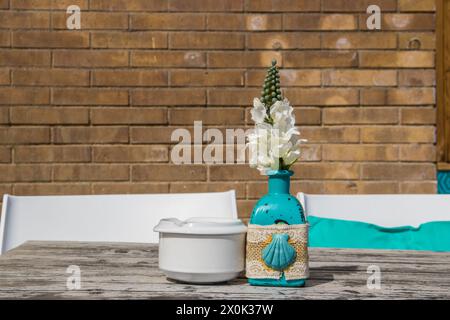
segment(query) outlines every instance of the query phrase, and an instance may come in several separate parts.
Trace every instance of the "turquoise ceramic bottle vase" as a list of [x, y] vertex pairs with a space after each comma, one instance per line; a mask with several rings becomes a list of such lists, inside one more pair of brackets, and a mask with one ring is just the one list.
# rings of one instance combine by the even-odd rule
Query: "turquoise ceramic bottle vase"
[[[284, 224], [293, 225], [306, 223], [302, 206], [296, 197], [290, 194], [290, 178], [294, 173], [289, 170], [272, 170], [267, 173], [268, 177], [268, 193], [259, 200], [253, 209], [250, 221], [250, 224], [261, 225], [265, 226], [277, 224]], [[295, 259], [295, 254], [288, 243], [287, 234], [274, 234], [272, 241], [261, 253], [262, 258], [267, 267], [277, 269], [283, 269], [289, 266]], [[249, 283], [253, 285], [270, 286], [281, 286], [300, 287], [305, 285], [305, 279], [290, 280], [286, 280], [284, 274], [278, 279], [248, 279]], [[282, 260], [276, 261], [268, 259], [272, 247], [278, 246], [283, 243], [287, 249], [286, 258]]]

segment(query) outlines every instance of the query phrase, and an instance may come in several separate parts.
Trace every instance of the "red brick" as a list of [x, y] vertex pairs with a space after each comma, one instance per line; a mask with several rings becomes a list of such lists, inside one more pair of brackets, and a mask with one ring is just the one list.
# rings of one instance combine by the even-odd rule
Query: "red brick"
[[11, 0], [11, 8], [16, 9], [23, 9], [34, 10], [49, 9], [66, 10], [67, 7], [71, 5], [76, 5], [83, 9], [88, 9], [88, 0], [60, 0], [56, 1], [52, 0]]
[[233, 33], [226, 33], [210, 32], [206, 33], [202, 32], [200, 33], [190, 32], [184, 33], [178, 32], [176, 33], [171, 33], [169, 36], [170, 48], [175, 49], [243, 49], [245, 44], [245, 40], [244, 35]]
[[436, 122], [436, 109], [432, 107], [428, 108], [401, 108], [401, 120], [402, 124], [427, 124], [434, 125]]
[[432, 180], [436, 178], [436, 168], [434, 164], [409, 164], [403, 163], [401, 164], [397, 163], [395, 164], [391, 163], [389, 164], [362, 164], [362, 179], [377, 180]]
[[132, 105], [158, 105], [162, 106], [171, 105], [202, 105], [206, 103], [205, 91], [202, 89], [160, 89], [156, 90], [136, 90], [131, 92], [131, 97]]
[[128, 66], [128, 52], [122, 51], [112, 51], [88, 50], [84, 51], [72, 50], [70, 51], [57, 51], [53, 53], [53, 60], [54, 66], [59, 67], [124, 67]]
[[0, 31], [0, 48], [3, 47], [9, 47], [11, 43], [10, 40], [10, 32], [8, 31]]
[[302, 146], [301, 151], [301, 155], [299, 159], [299, 161], [308, 161], [306, 162], [321, 161], [322, 159], [322, 149], [320, 145], [312, 145], [308, 143], [307, 143]]
[[289, 100], [293, 105], [304, 105], [308, 106], [315, 105], [357, 105], [359, 101], [358, 91], [353, 89], [342, 88], [303, 88], [299, 89], [295, 88], [288, 88], [284, 90], [284, 94]]
[[398, 89], [389, 89], [387, 92], [387, 103], [391, 105], [427, 105], [435, 103], [435, 92], [434, 88], [400, 88]]
[[276, 1], [270, 0], [261, 0], [257, 1], [245, 1], [245, 7], [246, 11], [253, 12], [283, 11], [298, 12], [303, 12], [320, 11], [320, 1], [298, 0], [294, 1], [290, 0], [280, 0]]
[[323, 151], [323, 160], [330, 161], [398, 161], [399, 155], [398, 147], [393, 145], [345, 145], [337, 144], [335, 145], [325, 145], [322, 147]]
[[93, 72], [93, 85], [98, 86], [104, 86], [121, 87], [121, 86], [128, 87], [126, 86], [132, 87], [163, 86], [167, 86], [168, 82], [168, 72], [159, 70], [129, 70], [125, 71], [119, 70], [97, 70]]
[[361, 141], [365, 143], [435, 143], [435, 128], [430, 126], [431, 127], [423, 126], [418, 127], [412, 126], [405, 126], [401, 127], [391, 126], [381, 126], [377, 127], [365, 127], [361, 128]]
[[0, 85], [9, 85], [10, 83], [10, 70], [8, 69], [0, 69]]
[[148, 165], [132, 165], [132, 181], [172, 181], [174, 180], [179, 181], [206, 181], [206, 167], [202, 165], [160, 165], [150, 164]]
[[97, 146], [93, 148], [93, 162], [107, 162], [111, 163], [122, 162], [168, 162], [168, 148], [165, 146]]
[[0, 176], [2, 182], [27, 182], [50, 181], [51, 179], [51, 167], [44, 165], [0, 165]]
[[127, 48], [156, 49], [167, 48], [168, 44], [167, 39], [167, 34], [162, 32], [95, 32], [91, 34], [91, 48], [113, 48], [120, 49]]
[[397, 38], [395, 33], [381, 32], [357, 32], [348, 33], [342, 32], [336, 33], [322, 33], [322, 48], [329, 49], [395, 49], [397, 46]]
[[253, 101], [253, 98], [259, 96], [259, 90], [253, 89], [252, 90], [246, 89], [209, 89], [208, 92], [208, 105], [214, 105], [227, 106], [231, 105], [236, 106], [240, 106], [247, 105]]
[[327, 194], [356, 194], [360, 193], [365, 194], [386, 194], [399, 193], [399, 187], [397, 182], [393, 181], [331, 181], [327, 181], [324, 185], [322, 193]]
[[359, 142], [360, 138], [360, 132], [358, 127], [301, 127], [300, 129], [302, 136], [308, 139], [308, 143], [355, 143]]
[[399, 71], [399, 86], [412, 86], [416, 87], [427, 86], [433, 86], [436, 84], [435, 79], [435, 70], [426, 70], [421, 69], [417, 70], [403, 70]]
[[387, 89], [383, 88], [364, 88], [360, 90], [360, 104], [363, 105], [386, 105], [387, 103]]
[[237, 182], [182, 182], [180, 183], [176, 182], [174, 183], [170, 183], [170, 193], [190, 193], [194, 192], [198, 193], [209, 192], [222, 192], [230, 190], [235, 190], [236, 194], [236, 198], [241, 199], [245, 198], [246, 189], [244, 184]]
[[50, 101], [49, 96], [50, 98], [49, 88], [25, 88], [17, 87], [19, 88], [11, 87], [0, 87], [0, 104], [9, 104], [13, 105], [22, 104], [48, 104]]
[[88, 110], [85, 108], [44, 107], [43, 107], [13, 107], [10, 112], [10, 120], [12, 124], [89, 124], [89, 119]]
[[186, 11], [191, 12], [214, 11], [231, 11], [229, 12], [242, 11], [243, 9], [243, 0], [230, 0], [226, 1], [204, 0], [169, 0], [169, 11]]
[[89, 72], [81, 70], [53, 69], [15, 69], [12, 74], [13, 84], [17, 85], [36, 86], [85, 86], [89, 85]]
[[413, 182], [401, 182], [400, 185], [400, 193], [411, 194], [436, 194], [437, 192], [437, 182], [435, 181], [415, 181]]
[[9, 124], [9, 109], [7, 108], [0, 108], [0, 124]]
[[129, 132], [128, 134], [129, 129], [126, 127], [115, 127], [111, 126], [105, 127], [59, 127], [54, 129], [53, 134], [53, 141], [56, 143], [65, 143], [63, 144], [72, 143], [76, 144], [78, 143], [87, 144], [106, 143], [126, 143], [130, 140], [128, 138]]
[[398, 7], [400, 11], [408, 12], [421, 11], [419, 12], [428, 11], [433, 12], [437, 9], [435, 4], [436, 0], [399, 0], [398, 5]]
[[415, 33], [407, 32], [403, 32], [399, 34], [398, 45], [399, 49], [419, 50], [431, 50], [436, 49], [436, 35], [432, 32], [413, 32]]
[[[10, 163], [12, 158], [11, 155], [11, 148], [7, 147], [0, 147], [0, 163]], [[1, 186], [0, 188], [1, 190]]]
[[49, 128], [33, 127], [0, 127], [0, 144], [26, 144], [49, 143], [50, 141], [50, 132]]
[[48, 12], [42, 12], [20, 11], [2, 11], [0, 14], [0, 21], [2, 21], [2, 28], [19, 29], [50, 28], [50, 16]]
[[94, 194], [138, 194], [169, 193], [169, 183], [141, 183], [131, 182], [133, 183], [125, 182], [121, 182], [107, 183], [97, 182], [92, 184], [92, 189]]
[[434, 67], [434, 54], [431, 52], [418, 51], [390, 52], [386, 51], [382, 52], [376, 51], [378, 52], [373, 51], [371, 52], [360, 52], [360, 67], [375, 67], [408, 68], [430, 68]]
[[91, 160], [90, 151], [90, 147], [84, 146], [16, 146], [14, 149], [14, 159], [15, 163], [48, 163], [71, 162], [88, 162]]
[[55, 181], [125, 181], [129, 180], [129, 169], [128, 165], [98, 164], [66, 164], [62, 165], [55, 165], [53, 169], [53, 176]]
[[399, 111], [395, 108], [353, 108], [346, 107], [342, 108], [327, 108], [323, 110], [323, 124], [347, 124], [351, 125], [362, 124], [397, 124], [399, 121]]
[[220, 13], [216, 14], [207, 14], [207, 30], [232, 30], [236, 31], [241, 30], [257, 31], [280, 30], [282, 29], [281, 14], [269, 14], [271, 15], [263, 14], [250, 14], [246, 15], [242, 14], [223, 14]]
[[357, 29], [358, 21], [356, 15], [342, 14], [285, 14], [283, 17], [283, 24], [284, 30], [327, 30], [331, 31], [340, 30], [353, 30]]
[[247, 48], [252, 49], [276, 49], [274, 50], [283, 49], [309, 49], [320, 48], [320, 37], [318, 34], [306, 32], [302, 33], [292, 32], [281, 32], [279, 33], [255, 33], [247, 35]]
[[[434, 30], [435, 26], [435, 16], [432, 14], [382, 14], [381, 21], [381, 30], [400, 30], [398, 31], [406, 30], [410, 31], [419, 30]], [[369, 15], [361, 15], [359, 21], [360, 28], [363, 30], [367, 30], [367, 26], [366, 21]]]
[[294, 68], [298, 67], [302, 68], [307, 67], [315, 68], [326, 67], [356, 67], [358, 63], [357, 56], [356, 52], [348, 52], [326, 51], [287, 51], [283, 53], [284, 67], [290, 68]]
[[306, 107], [304, 108], [294, 108], [294, 115], [296, 115], [296, 124], [299, 125], [320, 125], [322, 121], [321, 113], [321, 109], [317, 108]]
[[50, 48], [85, 48], [89, 47], [89, 35], [87, 32], [59, 31], [16, 31], [12, 33], [12, 46], [22, 48], [43, 48], [41, 47]]
[[90, 0], [90, 9], [93, 10], [119, 11], [166, 11], [168, 6], [167, 5], [168, 0], [154, 0], [150, 1], [146, 0], [132, 0], [134, 1], [126, 0]]
[[204, 15], [193, 13], [174, 14], [172, 13], [150, 13], [146, 14], [132, 14], [130, 17], [131, 30], [204, 30], [206, 25], [205, 20], [206, 20]]
[[429, 144], [410, 144], [406, 145], [400, 145], [400, 161], [426, 162], [436, 162], [436, 146]]
[[223, 125], [244, 124], [244, 110], [237, 108], [194, 108], [196, 109], [189, 108], [175, 109], [171, 108], [170, 111], [170, 124], [175, 125], [184, 124], [188, 124], [193, 125], [194, 121], [201, 120], [204, 125]]
[[244, 86], [244, 79], [243, 72], [231, 70], [219, 71], [209, 70], [211, 71], [193, 70], [175, 70], [171, 72], [170, 80], [171, 78], [171, 86]]
[[282, 55], [278, 52], [269, 52], [265, 51], [261, 52], [254, 51], [250, 52], [240, 52], [235, 51], [231, 52], [208, 52], [208, 67], [213, 68], [244, 68], [261, 67], [265, 67], [269, 66], [272, 60], [275, 59], [277, 60], [279, 66], [283, 66]]
[[20, 183], [14, 185], [14, 195], [29, 195], [33, 196], [38, 195], [83, 195], [91, 193], [91, 189], [89, 183], [76, 183], [72, 182], [68, 183]]
[[[306, 70], [284, 69], [279, 71], [280, 75], [280, 80], [282, 87], [295, 86], [320, 86], [321, 82], [321, 72], [318, 70], [312, 70], [314, 69]], [[248, 70], [247, 73], [247, 80], [246, 82], [247, 86], [256, 86], [261, 87], [264, 82], [264, 79], [266, 75], [266, 72], [262, 70]]]
[[323, 72], [323, 84], [326, 86], [397, 86], [397, 72], [388, 70], [328, 70]]
[[326, 180], [354, 179], [359, 179], [360, 175], [360, 165], [354, 163], [324, 162], [319, 163], [307, 163], [297, 164], [293, 165], [292, 170], [296, 172], [295, 177], [300, 179], [319, 180], [325, 179]]
[[381, 8], [382, 12], [396, 11], [397, 5], [397, 0], [354, 0], [350, 1], [346, 0], [323, 0], [322, 5], [322, 10], [326, 12], [366, 12], [367, 8], [371, 5], [377, 5]]
[[120, 108], [114, 107], [112, 108], [96, 108], [91, 111], [91, 120], [92, 124], [106, 124], [104, 125], [113, 124], [167, 124], [167, 110], [163, 109], [155, 108]]
[[260, 180], [265, 180], [266, 178], [265, 176], [260, 174], [258, 170], [251, 168], [246, 164], [240, 165], [213, 165], [209, 167], [209, 177], [211, 181], [225, 181]]
[[34, 50], [19, 50], [14, 49], [10, 50], [0, 50], [0, 66], [12, 66], [16, 67], [21, 66], [50, 66], [50, 51]]
[[178, 127], [158, 126], [152, 127], [134, 127], [130, 128], [131, 143], [137, 144], [146, 143], [144, 144], [153, 143], [158, 143], [156, 144], [165, 143], [163, 144], [171, 143], [171, 135], [174, 130], [178, 129]]
[[53, 104], [70, 105], [128, 105], [128, 92], [124, 90], [95, 89], [94, 89], [52, 89], [52, 98]]
[[200, 52], [194, 51], [148, 51], [136, 51], [131, 53], [131, 65], [134, 67], [181, 67], [185, 68], [194, 67], [202, 67], [206, 66], [206, 58], [205, 54]]
[[[128, 13], [101, 12], [90, 12], [82, 11], [81, 26], [81, 30], [98, 30], [102, 29], [115, 30], [128, 30]], [[52, 29], [67, 29], [67, 20], [68, 14], [65, 12], [52, 12]]]

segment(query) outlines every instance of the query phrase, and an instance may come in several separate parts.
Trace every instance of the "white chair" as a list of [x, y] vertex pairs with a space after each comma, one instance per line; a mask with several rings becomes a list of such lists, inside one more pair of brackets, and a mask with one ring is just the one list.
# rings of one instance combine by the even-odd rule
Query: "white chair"
[[186, 219], [190, 217], [220, 217], [237, 218], [235, 192], [232, 190], [227, 192], [171, 194], [123, 195], [52, 196], [16, 196], [4, 195], [0, 227], [0, 254], [12, 249], [29, 240], [52, 241], [90, 241], [158, 243], [158, 234], [151, 229], [163, 218], [174, 217], [181, 219]]
[[374, 224], [384, 227], [391, 227], [408, 226], [417, 227], [424, 223], [434, 221], [450, 221], [450, 195], [414, 194], [382, 195], [310, 195], [299, 192], [297, 196], [304, 208], [307, 216], [310, 215], [318, 217], [336, 219], [357, 221]]

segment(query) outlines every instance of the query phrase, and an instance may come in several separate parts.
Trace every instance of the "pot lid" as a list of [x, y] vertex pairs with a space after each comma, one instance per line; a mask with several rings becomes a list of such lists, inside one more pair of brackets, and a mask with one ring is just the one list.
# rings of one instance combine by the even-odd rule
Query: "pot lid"
[[194, 217], [183, 221], [176, 218], [171, 218], [163, 219], [152, 229], [156, 232], [168, 233], [189, 234], [217, 235], [245, 233], [247, 229], [240, 219], [219, 218], [211, 217], [212, 218], [200, 217]]

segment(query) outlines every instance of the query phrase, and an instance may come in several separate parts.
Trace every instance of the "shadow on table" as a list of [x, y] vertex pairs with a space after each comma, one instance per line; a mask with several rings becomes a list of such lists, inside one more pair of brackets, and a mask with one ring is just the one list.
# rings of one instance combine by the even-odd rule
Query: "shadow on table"
[[358, 270], [358, 266], [356, 265], [354, 266], [336, 266], [318, 267], [310, 268], [309, 273], [309, 277], [306, 283], [306, 287], [312, 287], [326, 283], [334, 281], [334, 275], [337, 273], [344, 275], [351, 274]]
[[[312, 287], [334, 281], [334, 275], [337, 273], [344, 275], [351, 274], [358, 270], [358, 266], [336, 266], [318, 267], [310, 268], [309, 273], [308, 279], [306, 283], [306, 287]], [[239, 278], [232, 280], [228, 282], [214, 283], [213, 286], [239, 286], [247, 284], [247, 279], [242, 274]], [[189, 283], [179, 281], [167, 278], [168, 281], [173, 283], [180, 284], [184, 284], [189, 285]], [[198, 285], [203, 285], [208, 286], [213, 285], [210, 283], [206, 284], [195, 284]]]

